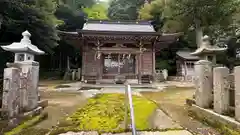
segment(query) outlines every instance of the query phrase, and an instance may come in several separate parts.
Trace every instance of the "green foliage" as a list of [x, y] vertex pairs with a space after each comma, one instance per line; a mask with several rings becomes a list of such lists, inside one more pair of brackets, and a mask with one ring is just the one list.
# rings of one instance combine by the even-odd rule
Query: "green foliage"
[[82, 8], [86, 7], [90, 7], [96, 3], [96, 1], [94, 0], [62, 0], [65, 2], [63, 3], [71, 7], [71, 9], [76, 10], [82, 9]]
[[[227, 30], [229, 33], [229, 29], [233, 23], [235, 26], [235, 24], [238, 20], [236, 16], [238, 15], [239, 11], [240, 1], [238, 0], [216, 0], [212, 1], [206, 0], [171, 0], [170, 6], [172, 9], [174, 17], [178, 17], [182, 22], [184, 22], [186, 28], [191, 28], [195, 27], [196, 31], [196, 38], [197, 44], [200, 44], [199, 40], [201, 40], [202, 32], [208, 34], [210, 37], [217, 38], [222, 34], [225, 33], [225, 37]], [[234, 29], [230, 30], [231, 31]]]
[[156, 55], [156, 69], [161, 69], [159, 70], [167, 69], [169, 73], [169, 75], [176, 75], [176, 52], [180, 49], [186, 47], [188, 44], [183, 39], [183, 37], [180, 37], [178, 42], [173, 43], [168, 46], [168, 47], [161, 50]]
[[[65, 123], [66, 124], [59, 125], [59, 130], [64, 130], [66, 132], [67, 128], [71, 129], [88, 131], [111, 132], [123, 132], [124, 130], [123, 128], [119, 127], [122, 122], [124, 121], [125, 109], [125, 104], [124, 106], [125, 99], [125, 95], [121, 94], [100, 94], [102, 95], [97, 95], [96, 97], [89, 99], [87, 104], [85, 107], [81, 108], [75, 112], [72, 116], [69, 117]], [[148, 123], [149, 118], [153, 113], [157, 107], [157, 105], [151, 101], [148, 100], [142, 97], [134, 96], [133, 97], [133, 102], [135, 114], [136, 128], [139, 130], [146, 130], [150, 128], [149, 121]], [[56, 131], [53, 132], [57, 132], [57, 129]]]
[[[184, 31], [185, 29], [187, 32], [185, 37], [190, 45], [194, 45], [199, 44], [198, 40], [201, 40], [202, 32], [210, 36], [213, 40], [212, 44], [217, 44], [221, 46], [222, 39], [225, 39], [224, 43], [228, 45], [228, 49], [226, 53], [218, 56], [218, 61], [222, 64], [224, 64], [232, 69], [240, 61], [236, 57], [236, 52], [240, 46], [237, 42], [238, 37], [235, 32], [239, 27], [239, 12], [240, 0], [215, 0], [211, 1], [207, 0], [171, 0], [170, 5], [174, 17], [176, 17], [183, 22]], [[189, 30], [189, 28], [195, 28], [196, 34]]]
[[142, 20], [152, 20], [153, 22], [153, 26], [154, 26], [156, 31], [158, 31], [162, 30], [163, 32], [170, 33], [182, 31], [184, 27], [182, 22], [177, 18], [173, 18], [172, 15], [173, 14], [168, 2], [167, 2], [164, 0], [155, 0], [150, 3], [147, 3], [140, 9], [139, 14], [139, 19]]
[[113, 20], [136, 20], [138, 17], [138, 11], [143, 4], [144, 4], [144, 0], [112, 0], [109, 6], [108, 11], [108, 18], [112, 19]]
[[83, 10], [87, 15], [89, 19], [95, 19], [104, 20], [108, 19], [107, 14], [107, 7], [103, 4], [105, 3], [98, 3], [89, 8], [84, 8]]
[[227, 47], [228, 47], [226, 52], [224, 54], [220, 55], [217, 56], [217, 59], [220, 64], [223, 64], [228, 67], [232, 70], [233, 70], [235, 66], [239, 66], [240, 64], [240, 59], [236, 57], [239, 49], [240, 49], [240, 43], [238, 41], [239, 37], [235, 36], [233, 36], [228, 40], [226, 41]]
[[1, 14], [3, 20], [1, 29], [0, 38], [0, 42], [6, 42], [8, 43], [15, 42], [21, 39], [21, 33], [26, 30], [30, 31], [32, 35], [32, 42], [40, 48], [49, 53], [52, 53], [52, 48], [56, 47], [58, 45], [57, 41], [59, 40], [55, 27], [56, 18], [55, 17], [53, 13], [54, 13], [56, 5], [56, 3], [52, 1], [48, 0], [38, 0], [40, 1], [34, 0], [16, 0], [12, 1], [6, 0], [1, 0], [0, 3], [0, 16]]
[[77, 29], [82, 29], [83, 26], [85, 22], [84, 16], [83, 12], [79, 11], [76, 11], [74, 10], [69, 6], [65, 4], [61, 5], [60, 4], [56, 11], [55, 14], [58, 19], [63, 21], [65, 22], [57, 27], [59, 30], [68, 31], [75, 31]]
[[183, 18], [188, 20], [190, 25], [195, 24], [197, 20], [201, 22], [201, 26], [205, 26], [219, 24], [227, 24], [231, 23], [232, 17], [232, 15], [236, 13], [240, 4], [240, 0], [211, 0], [213, 1], [205, 0], [172, 0], [172, 7], [175, 12], [176, 15], [181, 15]]

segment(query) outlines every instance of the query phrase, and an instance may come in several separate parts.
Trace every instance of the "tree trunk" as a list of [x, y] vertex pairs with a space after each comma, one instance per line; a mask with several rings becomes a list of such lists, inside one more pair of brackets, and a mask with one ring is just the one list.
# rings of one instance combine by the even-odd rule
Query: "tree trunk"
[[200, 47], [202, 43], [203, 31], [202, 26], [201, 28], [200, 20], [196, 20], [195, 22], [196, 28], [195, 27], [196, 37], [196, 42], [198, 49]]

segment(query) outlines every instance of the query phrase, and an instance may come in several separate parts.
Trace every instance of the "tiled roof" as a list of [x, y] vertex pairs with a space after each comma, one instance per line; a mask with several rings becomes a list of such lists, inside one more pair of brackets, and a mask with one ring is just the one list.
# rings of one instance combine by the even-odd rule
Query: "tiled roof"
[[177, 52], [177, 54], [178, 56], [187, 60], [198, 60], [199, 58], [200, 57], [191, 55], [192, 52], [188, 50], [181, 50]]
[[155, 32], [154, 28], [153, 27], [149, 21], [141, 21], [137, 22], [129, 21], [90, 21], [86, 22], [83, 28], [83, 30], [100, 31], [113, 31], [130, 32]]

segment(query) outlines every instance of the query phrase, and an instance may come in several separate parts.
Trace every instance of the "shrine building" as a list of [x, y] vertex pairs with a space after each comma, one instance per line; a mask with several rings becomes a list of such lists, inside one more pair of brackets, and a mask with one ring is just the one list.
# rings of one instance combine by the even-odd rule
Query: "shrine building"
[[127, 80], [131, 83], [136, 83], [140, 84], [145, 83], [152, 83], [155, 79], [155, 62], [156, 52], [174, 42], [178, 39], [181, 34], [182, 33], [166, 34], [160, 32], [156, 32], [150, 22], [146, 21], [140, 21], [136, 22], [130, 21], [101, 21], [93, 20], [85, 23], [84, 28], [75, 32], [60, 32], [60, 36], [70, 43], [72, 45], [80, 49], [82, 54], [81, 81], [88, 83], [115, 83], [119, 78], [123, 78]]

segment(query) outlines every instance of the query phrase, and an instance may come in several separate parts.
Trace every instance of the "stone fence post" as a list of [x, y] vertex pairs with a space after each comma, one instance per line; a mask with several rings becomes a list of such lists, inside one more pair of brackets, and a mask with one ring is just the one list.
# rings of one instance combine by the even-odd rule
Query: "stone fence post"
[[213, 77], [212, 66], [212, 62], [205, 60], [199, 60], [199, 61], [195, 63], [196, 87], [196, 91], [195, 95], [196, 99], [196, 105], [203, 108], [208, 108], [212, 105], [213, 97], [213, 93], [212, 95], [213, 89]]
[[238, 66], [234, 68], [234, 73], [235, 87], [235, 117], [237, 121], [240, 121], [240, 66]]
[[[19, 64], [22, 71], [23, 75], [26, 79], [27, 82], [24, 82], [26, 87], [25, 86], [22, 90], [23, 93], [22, 94], [21, 102], [25, 111], [29, 111], [34, 109], [38, 107], [38, 90], [39, 72], [39, 63], [35, 61], [24, 61], [17, 64]], [[24, 91], [26, 92], [23, 92]]]
[[5, 68], [4, 71], [4, 75], [3, 92], [2, 105], [2, 109], [7, 113], [6, 115], [7, 118], [11, 118], [17, 116], [20, 112], [20, 93], [19, 89], [20, 85], [20, 79], [19, 81], [20, 75], [20, 70], [17, 68]]
[[228, 112], [229, 102], [229, 92], [230, 84], [228, 80], [229, 73], [229, 69], [226, 67], [217, 67], [213, 69], [213, 81], [214, 99], [214, 111], [220, 114], [224, 114], [224, 113]]

